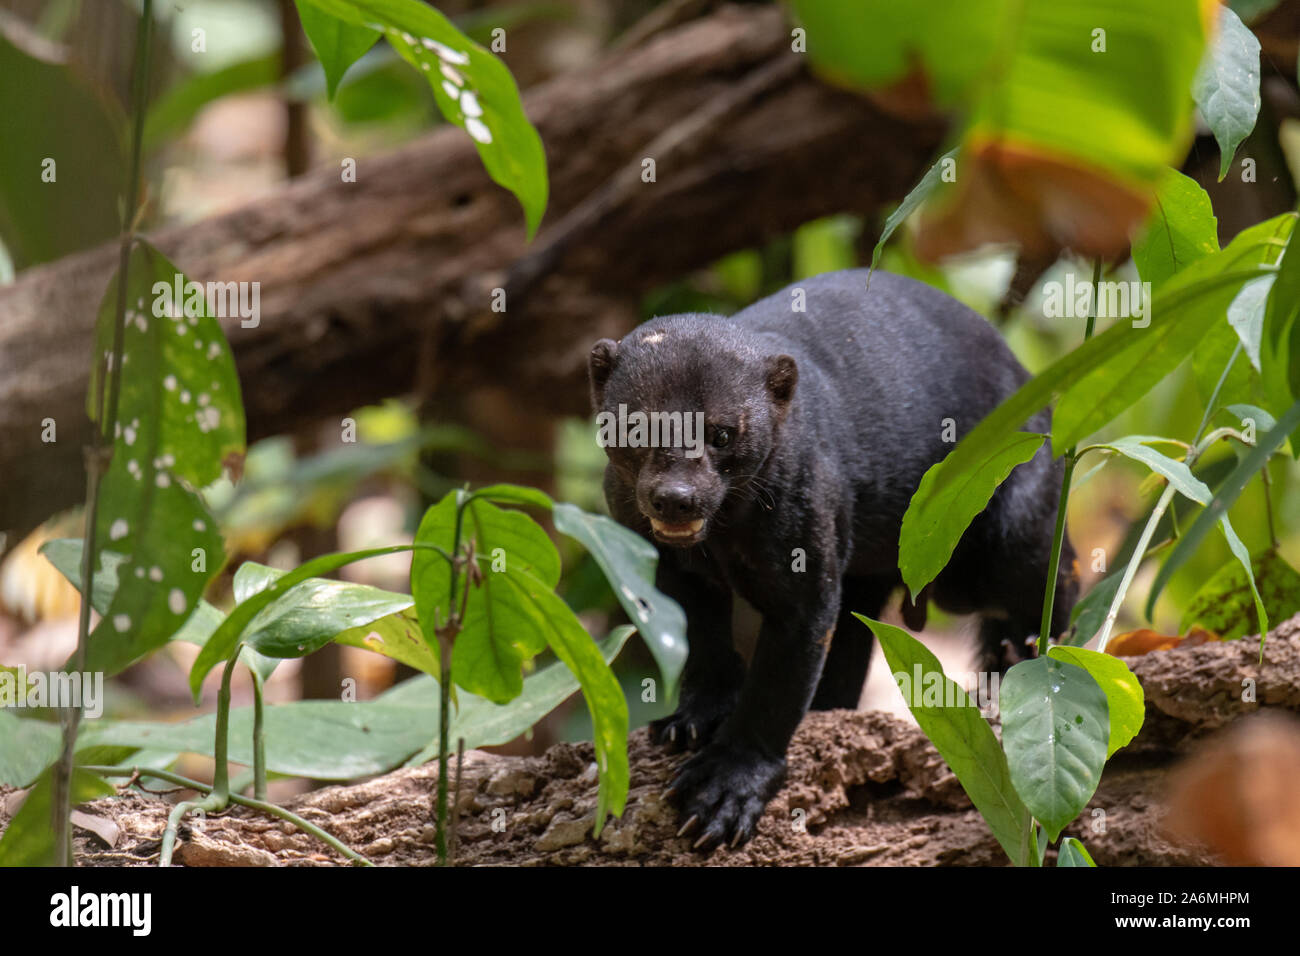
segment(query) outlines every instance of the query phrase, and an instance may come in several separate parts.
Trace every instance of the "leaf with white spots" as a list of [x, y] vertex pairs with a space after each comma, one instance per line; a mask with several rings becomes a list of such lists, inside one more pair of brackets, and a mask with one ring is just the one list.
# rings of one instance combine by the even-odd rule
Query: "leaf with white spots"
[[466, 130], [474, 141], [490, 178], [516, 195], [524, 209], [529, 239], [535, 234], [548, 200], [548, 183], [545, 155], [539, 135], [525, 115], [518, 89], [507, 67], [496, 56], [474, 43], [437, 10], [415, 0], [301, 0], [300, 7], [310, 6], [354, 28], [380, 30], [397, 53], [427, 78], [441, 113], [450, 122]]
[[[226, 464], [237, 464], [244, 454], [244, 417], [233, 360], [218, 321], [209, 315], [201, 295], [183, 295], [176, 304], [175, 289], [186, 290], [186, 278], [157, 250], [140, 241], [132, 251], [127, 282], [127, 311], [122, 340], [122, 369], [111, 462], [99, 488], [95, 568], [102, 567], [106, 548], [127, 556], [118, 573], [120, 585], [102, 619], [89, 637], [87, 668], [113, 674], [162, 644], [181, 628], [198, 604], [207, 582], [223, 563], [222, 541], [214, 522], [193, 490], [217, 479]], [[118, 277], [106, 292], [96, 324], [94, 360], [88, 405], [92, 420], [99, 419], [99, 387], [113, 356]], [[183, 397], [201, 391], [209, 396], [214, 416], [202, 419]], [[196, 340], [215, 348], [215, 359], [189, 345]], [[112, 413], [111, 401], [105, 399], [105, 416]]]

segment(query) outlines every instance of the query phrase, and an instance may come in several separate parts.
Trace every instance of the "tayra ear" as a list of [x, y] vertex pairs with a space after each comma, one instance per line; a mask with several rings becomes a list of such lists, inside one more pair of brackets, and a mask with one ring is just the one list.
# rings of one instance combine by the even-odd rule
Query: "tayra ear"
[[774, 403], [783, 411], [793, 398], [798, 377], [797, 363], [790, 355], [779, 355], [768, 359], [766, 385]]
[[593, 345], [589, 358], [589, 377], [593, 407], [598, 412], [602, 407], [606, 382], [615, 367], [619, 346], [616, 341], [609, 339], [602, 339]]

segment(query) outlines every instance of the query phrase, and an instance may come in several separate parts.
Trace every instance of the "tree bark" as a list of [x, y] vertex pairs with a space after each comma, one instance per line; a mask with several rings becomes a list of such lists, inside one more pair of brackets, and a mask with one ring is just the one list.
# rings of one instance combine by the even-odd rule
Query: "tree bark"
[[[778, 9], [724, 8], [708, 18], [656, 35], [636, 49], [619, 51], [588, 70], [558, 78], [528, 93], [525, 106], [547, 145], [552, 197], [540, 238], [529, 246], [516, 200], [486, 178], [469, 138], [446, 126], [393, 153], [358, 160], [357, 183], [344, 183], [337, 169], [321, 168], [246, 207], [199, 223], [166, 229], [150, 237], [192, 280], [260, 282], [261, 318], [257, 328], [242, 328], [237, 317], [222, 321], [239, 365], [251, 441], [417, 388], [436, 415], [440, 397], [477, 385], [506, 387], [519, 405], [562, 414], [586, 412], [585, 359], [590, 341], [623, 333], [636, 321], [639, 298], [646, 290], [820, 216], [842, 211], [870, 212], [910, 190], [937, 148], [943, 126], [890, 118], [862, 98], [827, 87], [806, 75], [803, 55], [791, 52], [788, 25]], [[114, 266], [114, 250], [103, 247], [25, 272], [0, 297], [0, 529], [22, 533], [82, 496], [81, 448], [88, 433], [84, 406], [93, 320]], [[57, 421], [57, 443], [42, 443], [42, 420]], [[507, 289], [506, 311], [492, 312], [492, 289]], [[655, 159], [656, 182], [641, 182], [642, 160]]]

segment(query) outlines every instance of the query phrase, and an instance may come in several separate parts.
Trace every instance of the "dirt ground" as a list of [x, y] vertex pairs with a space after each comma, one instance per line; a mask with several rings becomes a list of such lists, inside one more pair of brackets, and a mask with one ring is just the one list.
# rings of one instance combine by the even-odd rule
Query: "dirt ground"
[[[598, 839], [591, 835], [596, 799], [596, 770], [590, 744], [558, 744], [539, 757], [516, 757], [472, 751], [465, 755], [459, 798], [457, 865], [1004, 865], [1005, 857], [956, 780], [915, 726], [877, 709], [809, 714], [790, 746], [788, 783], [770, 805], [755, 839], [739, 850], [699, 854], [675, 834], [679, 821], [660, 796], [678, 760], [650, 744], [643, 729], [630, 738], [631, 789], [625, 814], [607, 825]], [[1094, 800], [1067, 832], [1084, 840], [1099, 865], [1206, 865], [1217, 858], [1201, 844], [1174, 842], [1164, 827], [1168, 807], [1182, 795], [1170, 789], [1191, 778], [1172, 768], [1197, 761], [1205, 740], [1254, 712], [1300, 713], [1300, 622], [1297, 616], [1270, 635], [1261, 665], [1255, 639], [1182, 648], [1129, 660], [1147, 692], [1147, 722], [1137, 740], [1113, 757]], [[358, 784], [320, 789], [290, 801], [291, 808], [381, 865], [431, 865], [435, 859], [430, 807], [437, 764], [387, 774]], [[176, 861], [189, 866], [266, 865], [340, 865], [344, 859], [291, 825], [242, 808], [183, 825]], [[82, 865], [147, 865], [155, 862], [169, 801], [133, 791], [86, 805], [83, 812], [111, 823], [112, 846], [85, 828], [77, 831]]]

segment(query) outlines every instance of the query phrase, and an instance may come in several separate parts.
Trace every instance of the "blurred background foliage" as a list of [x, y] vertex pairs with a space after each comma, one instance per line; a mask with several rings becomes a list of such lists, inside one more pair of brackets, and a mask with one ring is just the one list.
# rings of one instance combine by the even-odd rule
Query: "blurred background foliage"
[[[290, 0], [186, 0], [157, 4], [159, 42], [146, 133], [148, 197], [145, 230], [197, 219], [255, 200], [308, 168], [393, 149], [441, 122], [427, 83], [381, 43], [346, 73], [334, 103], [327, 103], [324, 73], [305, 45]], [[226, 532], [232, 567], [247, 559], [287, 568], [315, 554], [409, 540], [426, 503], [468, 479], [503, 478], [541, 486], [560, 499], [600, 511], [604, 457], [586, 420], [559, 422], [552, 456], [523, 454], [450, 421], [419, 421], [410, 403], [398, 399], [354, 412], [355, 441], [340, 441], [337, 421], [251, 447], [242, 484], [216, 486], [207, 495]], [[119, 187], [124, 178], [129, 40], [139, 6], [131, 0], [0, 0], [0, 283], [34, 266], [96, 246], [120, 230]], [[802, 277], [868, 264], [889, 209], [875, 217], [835, 216], [815, 220], [760, 246], [737, 251], [644, 297], [642, 317], [685, 311], [730, 313]], [[1018, 257], [1005, 249], [969, 254], [932, 266], [919, 261], [915, 215], [885, 248], [881, 267], [928, 282], [965, 302], [995, 323], [1026, 366], [1036, 372], [1079, 343], [1082, 321], [1044, 319], [1042, 287], [1067, 272], [1090, 275], [1091, 262], [1066, 258], [1049, 265], [1030, 288], [1017, 286]], [[522, 88], [590, 62], [633, 23], [659, 5], [651, 0], [578, 0], [558, 2], [447, 0], [437, 6], [482, 44], [491, 27], [506, 25], [512, 38], [504, 59]], [[1246, 190], [1231, 176], [1218, 182], [1220, 150], [1204, 125], [1198, 127], [1182, 170], [1210, 192], [1223, 246], [1243, 227], [1294, 206], [1300, 165], [1300, 97], [1295, 90], [1295, 48], [1287, 61], [1266, 46], [1263, 111], [1243, 150], [1260, 163], [1257, 188]], [[58, 516], [28, 541], [11, 543], [0, 572], [0, 659], [34, 668], [58, 666], [75, 640], [76, 593], [35, 552], [42, 539], [79, 533], [76, 514]], [[1086, 587], [1103, 574], [1091, 565], [1093, 547], [1116, 559], [1130, 524], [1147, 513], [1156, 495], [1138, 466], [1116, 460], [1076, 490], [1068, 516]], [[367, 697], [398, 678], [387, 659], [336, 648], [280, 668], [268, 697], [336, 696], [340, 675], [357, 676]], [[1190, 362], [1107, 429], [1107, 434], [1193, 435], [1203, 403]], [[189, 661], [160, 661], [161, 654], [122, 676], [112, 716], [189, 710], [183, 675]], [[598, 634], [623, 620], [592, 559], [571, 543], [560, 542], [567, 562], [562, 593]], [[1175, 577], [1156, 605], [1153, 628], [1175, 634], [1194, 592], [1231, 558], [1224, 543], [1212, 538]], [[1300, 469], [1281, 455], [1271, 467], [1281, 555], [1300, 566]], [[666, 701], [643, 702], [641, 676], [655, 672], [645, 649], [634, 642], [615, 663], [628, 692], [633, 728], [665, 711]], [[1233, 523], [1253, 553], [1269, 546], [1264, 496], [1255, 481], [1233, 509]], [[532, 746], [589, 735], [586, 711], [573, 701], [536, 730]], [[356, 580], [405, 591], [406, 562], [399, 557], [350, 569]], [[58, 177], [76, 188], [39, 191], [27, 172], [48, 156], [59, 156]], [[1143, 626], [1141, 606], [1154, 566], [1136, 581], [1121, 629]], [[1231, 5], [1248, 25], [1272, 13], [1270, 0], [1235, 0]], [[1138, 279], [1132, 262], [1118, 262], [1111, 279]], [[1222, 447], [1197, 466], [1202, 473], [1233, 452]], [[229, 573], [209, 599], [229, 605]], [[961, 624], [933, 613], [931, 629], [952, 630]], [[205, 54], [193, 56], [196, 29], [204, 30]]]

